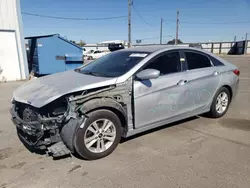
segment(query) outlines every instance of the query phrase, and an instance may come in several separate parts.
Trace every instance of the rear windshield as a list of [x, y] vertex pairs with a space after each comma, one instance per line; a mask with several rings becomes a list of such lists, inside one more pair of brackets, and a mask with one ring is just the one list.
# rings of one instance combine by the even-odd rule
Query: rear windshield
[[81, 68], [81, 69], [77, 71], [84, 74], [90, 74], [99, 76], [110, 77], [118, 77], [124, 74], [134, 67], [137, 64], [149, 54], [148, 52], [144, 53], [145, 52], [140, 52], [126, 51], [120, 50], [118, 51], [112, 52], [92, 62]]

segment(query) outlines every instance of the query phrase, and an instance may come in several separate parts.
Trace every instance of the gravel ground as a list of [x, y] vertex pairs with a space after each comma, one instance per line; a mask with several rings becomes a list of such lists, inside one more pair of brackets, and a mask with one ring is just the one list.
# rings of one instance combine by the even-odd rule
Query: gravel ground
[[102, 187], [114, 188], [121, 187], [142, 187], [146, 188], [150, 187], [155, 188], [159, 187], [212, 188], [224, 187], [233, 188], [250, 188], [250, 182], [250, 113], [250, 57], [238, 56], [233, 57], [227, 56], [222, 57], [237, 65], [241, 69], [240, 84], [240, 89], [235, 101], [232, 104], [228, 112], [223, 118], [214, 120], [201, 117], [193, 118], [163, 127], [163, 128], [148, 132], [132, 138], [120, 144], [116, 150], [109, 157], [95, 161], [84, 161], [74, 157], [57, 160], [54, 160], [50, 157], [29, 152], [21, 143], [17, 137], [15, 128], [10, 119], [9, 111], [11, 95], [15, 88], [16, 88], [24, 82], [18, 82], [4, 83], [0, 84], [0, 117], [1, 121], [0, 132], [0, 188], [15, 188], [64, 187], [68, 188], [73, 187], [93, 188]]

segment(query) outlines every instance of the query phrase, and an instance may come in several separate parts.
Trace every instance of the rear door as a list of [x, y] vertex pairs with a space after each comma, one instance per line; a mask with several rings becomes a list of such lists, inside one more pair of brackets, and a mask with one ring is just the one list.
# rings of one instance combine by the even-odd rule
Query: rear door
[[219, 72], [217, 67], [213, 65], [213, 64], [209, 57], [204, 53], [198, 51], [192, 50], [183, 50], [182, 53], [186, 63], [187, 78], [188, 80], [186, 84], [187, 88], [187, 91], [186, 96], [188, 99], [190, 108], [189, 111], [201, 110], [201, 111], [208, 108], [213, 96], [218, 89], [219, 84], [220, 80], [220, 72]]

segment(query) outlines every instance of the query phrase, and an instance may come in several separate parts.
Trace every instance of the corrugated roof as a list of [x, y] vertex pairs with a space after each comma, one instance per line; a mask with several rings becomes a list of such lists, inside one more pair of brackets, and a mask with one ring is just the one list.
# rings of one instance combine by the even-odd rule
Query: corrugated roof
[[49, 34], [51, 35], [47, 35], [35, 36], [25, 37], [25, 39], [32, 39], [37, 38], [35, 39], [40, 38], [44, 38], [56, 36], [60, 39], [65, 41], [65, 42], [69, 43], [78, 48], [82, 50], [82, 47], [79, 46], [74, 43], [73, 43], [65, 38], [62, 37], [58, 34]]
[[52, 34], [48, 35], [44, 35], [36, 36], [25, 37], [25, 39], [29, 39], [38, 38], [43, 38], [50, 37], [58, 35], [59, 37], [59, 34]]

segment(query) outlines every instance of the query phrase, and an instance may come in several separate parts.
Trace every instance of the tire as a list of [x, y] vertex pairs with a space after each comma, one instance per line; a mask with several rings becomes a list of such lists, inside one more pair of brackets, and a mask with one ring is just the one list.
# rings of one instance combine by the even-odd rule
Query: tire
[[[219, 89], [215, 95], [211, 105], [210, 110], [207, 115], [212, 118], [219, 118], [223, 116], [224, 116], [228, 109], [230, 104], [231, 98], [231, 97], [230, 93], [228, 89], [224, 87], [223, 87]], [[217, 110], [216, 109], [217, 100], [218, 96], [224, 94], [224, 93], [226, 94], [228, 99], [227, 102], [228, 100], [226, 107], [223, 111], [220, 112]]]
[[[107, 156], [113, 152], [119, 143], [121, 138], [121, 122], [117, 115], [111, 111], [107, 110], [98, 110], [91, 112], [88, 114], [88, 118], [84, 123], [84, 127], [82, 128], [81, 129], [80, 124], [76, 130], [74, 138], [74, 147], [79, 156], [80, 156], [85, 159], [89, 160], [93, 160], [102, 158]], [[110, 131], [110, 133], [104, 132], [102, 137], [100, 137], [100, 133], [94, 133], [91, 131], [96, 131], [94, 127], [96, 127], [94, 125], [95, 121], [97, 123], [95, 125], [102, 126], [101, 122], [104, 122], [104, 120], [108, 120], [113, 125], [106, 131]], [[87, 147], [88, 143], [87, 138], [92, 138], [94, 137], [97, 139], [93, 139], [94, 144], [90, 145], [94, 147]], [[113, 141], [106, 140], [107, 136], [105, 138], [105, 133], [108, 134], [113, 134], [114, 136], [112, 137]], [[101, 142], [104, 143], [105, 147], [102, 147]], [[101, 148], [105, 148], [105, 150], [101, 151], [99, 151], [103, 149]], [[98, 149], [98, 142], [100, 147]], [[95, 143], [94, 140], [98, 140]], [[88, 137], [86, 136], [91, 135]]]

